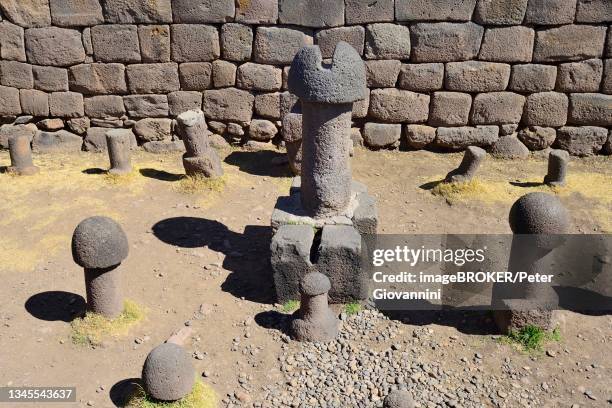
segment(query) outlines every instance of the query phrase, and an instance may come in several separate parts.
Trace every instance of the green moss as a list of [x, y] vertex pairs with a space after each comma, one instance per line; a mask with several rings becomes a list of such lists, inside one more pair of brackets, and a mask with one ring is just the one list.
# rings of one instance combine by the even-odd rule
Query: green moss
[[534, 326], [527, 326], [518, 331], [511, 331], [507, 336], [502, 337], [502, 341], [507, 343], [516, 344], [522, 347], [526, 351], [537, 351], [541, 350], [544, 343], [548, 341], [561, 341], [560, 331], [557, 327], [550, 333], [540, 327]]
[[353, 303], [346, 304], [344, 307], [345, 313], [350, 316], [359, 313], [361, 310], [361, 304], [356, 302], [351, 302]]
[[134, 302], [127, 299], [124, 304], [124, 310], [116, 319], [108, 319], [98, 314], [87, 312], [83, 318], [76, 319], [71, 323], [72, 329], [71, 337], [74, 344], [87, 344], [96, 345], [100, 343], [104, 337], [111, 336], [117, 336], [126, 334], [135, 323], [144, 319], [145, 315], [143, 308]]
[[195, 383], [192, 392], [179, 400], [171, 402], [157, 401], [150, 398], [141, 386], [133, 395], [125, 406], [127, 408], [216, 408], [218, 403], [216, 394], [212, 388], [204, 383], [198, 378]]
[[289, 300], [282, 305], [282, 311], [286, 313], [290, 313], [300, 308], [300, 302], [297, 300]]

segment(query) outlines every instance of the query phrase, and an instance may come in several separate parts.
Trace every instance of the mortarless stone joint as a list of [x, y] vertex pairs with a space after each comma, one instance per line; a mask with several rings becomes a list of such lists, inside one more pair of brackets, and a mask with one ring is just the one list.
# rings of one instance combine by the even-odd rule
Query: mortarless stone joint
[[466, 150], [460, 166], [456, 169], [448, 173], [444, 181], [448, 183], [462, 183], [471, 181], [486, 156], [486, 151], [480, 147], [474, 146], [469, 146]]
[[181, 399], [191, 392], [195, 382], [195, 371], [192, 363], [191, 358], [184, 348], [174, 343], [163, 343], [152, 350], [147, 357], [143, 366], [142, 373], [142, 378], [143, 386], [147, 394], [157, 400], [166, 401], [175, 401]]
[[199, 110], [192, 110], [181, 113], [177, 118], [177, 132], [184, 141], [186, 152], [183, 156], [183, 164], [187, 175], [192, 176], [201, 176], [207, 178], [216, 178], [223, 175], [223, 171], [220, 159], [217, 153], [210, 144], [209, 140], [210, 132], [208, 129], [203, 112]]
[[339, 321], [331, 309], [329, 308], [327, 295], [331, 287], [330, 281], [323, 273], [313, 272], [304, 276], [300, 283], [300, 288], [301, 298], [300, 309], [296, 312], [295, 317], [291, 324], [291, 331], [292, 337], [299, 341], [320, 342], [325, 342], [333, 340], [338, 334]]
[[33, 164], [32, 155], [29, 136], [26, 134], [17, 134], [8, 139], [9, 147], [9, 152], [11, 160], [11, 166], [7, 167], [7, 172], [18, 175], [33, 175], [39, 172], [39, 168]]
[[132, 171], [131, 160], [131, 131], [124, 129], [111, 129], [106, 134], [107, 148], [111, 166], [108, 172], [115, 175], [124, 175], [129, 173]]
[[552, 150], [549, 155], [548, 168], [548, 173], [544, 179], [544, 183], [551, 186], [564, 186], [565, 184], [567, 172], [567, 168], [570, 157], [568, 152], [564, 150]]

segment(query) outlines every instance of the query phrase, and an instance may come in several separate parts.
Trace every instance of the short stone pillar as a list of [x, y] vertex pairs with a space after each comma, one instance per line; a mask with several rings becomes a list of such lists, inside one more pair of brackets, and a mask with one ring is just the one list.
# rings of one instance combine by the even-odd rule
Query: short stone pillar
[[444, 181], [448, 183], [460, 183], [469, 182], [474, 176], [486, 156], [486, 151], [480, 147], [474, 146], [469, 146], [465, 151], [463, 159], [458, 168], [448, 173]]
[[553, 150], [549, 153], [548, 168], [548, 173], [544, 179], [544, 183], [551, 186], [561, 186], [565, 185], [565, 181], [567, 173], [567, 168], [570, 157], [568, 152], [564, 150]]
[[415, 408], [415, 404], [410, 393], [405, 390], [394, 390], [389, 393], [385, 398], [383, 404], [383, 408]]
[[129, 247], [127, 237], [120, 225], [108, 217], [96, 216], [83, 220], [76, 228], [72, 237], [72, 253], [74, 261], [85, 269], [85, 279], [87, 298], [87, 306], [90, 311], [108, 318], [116, 318], [123, 310], [123, 300], [121, 288], [121, 275], [119, 265], [128, 256]]
[[8, 142], [9, 144], [9, 152], [11, 160], [11, 166], [7, 167], [7, 172], [18, 175], [32, 175], [39, 172], [39, 168], [33, 164], [31, 147], [30, 142], [30, 137], [26, 134], [18, 134], [9, 138]]
[[303, 207], [312, 217], [327, 216], [343, 212], [348, 207], [351, 197], [351, 173], [349, 161], [349, 143], [353, 102], [363, 99], [367, 96], [365, 67], [359, 55], [351, 45], [341, 41], [336, 46], [331, 65], [324, 65], [319, 46], [306, 46], [297, 53], [292, 63], [288, 80], [289, 90], [300, 98], [302, 106], [302, 133], [301, 201]]
[[130, 173], [132, 171], [131, 160], [131, 130], [121, 129], [112, 129], [107, 132], [106, 135], [107, 148], [110, 161], [110, 168], [108, 172], [115, 175], [122, 175]]
[[282, 124], [282, 135], [286, 148], [290, 167], [294, 175], [301, 175], [302, 151], [302, 113], [288, 113], [283, 117]]
[[195, 371], [192, 363], [192, 359], [184, 348], [174, 343], [163, 343], [152, 350], [148, 355], [143, 366], [142, 373], [142, 381], [144, 389], [148, 396], [161, 401], [176, 401], [188, 395], [192, 390], [195, 383]]
[[223, 175], [223, 171], [220, 159], [217, 153], [210, 144], [209, 137], [211, 133], [208, 129], [203, 112], [199, 110], [192, 110], [181, 113], [177, 118], [177, 125], [176, 130], [179, 135], [185, 144], [186, 152], [183, 156], [183, 164], [187, 175], [192, 176], [198, 176], [208, 178], [215, 178]]
[[291, 331], [292, 337], [299, 341], [325, 342], [333, 340], [338, 334], [339, 321], [331, 309], [329, 308], [327, 294], [331, 287], [330, 281], [324, 274], [317, 272], [312, 272], [304, 276], [300, 283], [301, 302], [300, 308], [296, 313], [295, 318], [291, 324]]

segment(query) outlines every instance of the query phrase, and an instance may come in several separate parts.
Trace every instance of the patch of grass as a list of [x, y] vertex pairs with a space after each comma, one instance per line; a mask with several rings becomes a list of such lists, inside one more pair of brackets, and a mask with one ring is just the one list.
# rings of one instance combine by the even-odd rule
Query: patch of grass
[[124, 310], [116, 319], [108, 319], [100, 315], [88, 312], [83, 318], [76, 319], [71, 323], [72, 329], [72, 333], [71, 337], [74, 344], [87, 344], [96, 345], [100, 343], [104, 337], [111, 336], [118, 336], [126, 334], [131, 326], [144, 319], [145, 315], [144, 309], [133, 301], [127, 300], [124, 303]]
[[449, 204], [467, 199], [476, 197], [486, 191], [483, 183], [475, 179], [469, 180], [471, 181], [460, 183], [447, 183], [441, 182], [431, 189], [433, 195], [442, 196]]
[[347, 304], [344, 306], [344, 310], [347, 315], [353, 315], [359, 313], [361, 310], [361, 304], [357, 302], [354, 302]]
[[216, 394], [210, 385], [205, 384], [198, 378], [195, 383], [192, 392], [179, 400], [171, 402], [158, 401], [154, 400], [147, 396], [143, 388], [139, 387], [137, 391], [133, 395], [125, 406], [127, 408], [216, 408], [218, 403]]
[[282, 311], [286, 313], [294, 312], [295, 310], [299, 309], [300, 305], [300, 301], [296, 300], [289, 300], [282, 305]]
[[126, 174], [112, 174], [108, 172], [104, 174], [104, 180], [108, 183], [114, 185], [126, 185], [131, 183], [139, 174], [138, 169], [133, 168], [132, 171]]
[[224, 176], [216, 178], [207, 178], [199, 176], [186, 176], [180, 180], [176, 188], [177, 191], [184, 194], [194, 194], [205, 191], [219, 192], [223, 191], [226, 183], [226, 179]]
[[501, 338], [503, 342], [520, 345], [525, 351], [537, 351], [541, 350], [544, 343], [548, 341], [560, 341], [561, 337], [559, 329], [555, 328], [551, 333], [539, 327], [531, 325], [525, 327], [518, 331], [512, 331], [506, 336]]

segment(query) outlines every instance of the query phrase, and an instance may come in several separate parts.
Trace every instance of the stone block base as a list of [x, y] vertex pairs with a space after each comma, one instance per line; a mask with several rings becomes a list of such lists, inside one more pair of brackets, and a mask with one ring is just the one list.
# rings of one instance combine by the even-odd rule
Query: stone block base
[[501, 333], [508, 334], [512, 331], [519, 331], [528, 326], [536, 326], [544, 330], [549, 331], [554, 329], [556, 324], [556, 314], [554, 310], [547, 310], [535, 307], [535, 303], [531, 308], [529, 300], [519, 299], [508, 299], [503, 301], [504, 305], [508, 310], [496, 310], [493, 312], [495, 322]]

